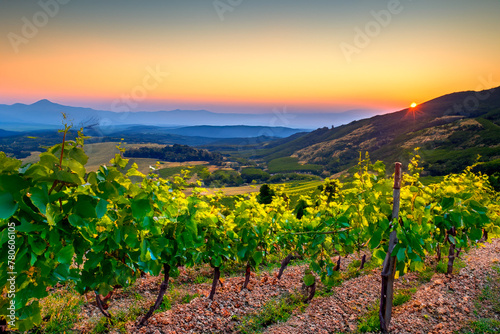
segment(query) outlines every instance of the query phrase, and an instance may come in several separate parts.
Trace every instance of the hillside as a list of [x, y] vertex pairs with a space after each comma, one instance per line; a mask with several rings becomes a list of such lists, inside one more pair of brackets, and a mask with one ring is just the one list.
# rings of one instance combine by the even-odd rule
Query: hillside
[[336, 128], [321, 128], [299, 137], [295, 136], [288, 139], [282, 139], [282, 144], [256, 152], [255, 156], [269, 162], [274, 159], [289, 156], [298, 158], [301, 163], [322, 164], [326, 170], [333, 173], [344, 170], [356, 163], [360, 152], [369, 152], [372, 160], [382, 160], [389, 164], [397, 160], [405, 162], [415, 147], [420, 147], [424, 165], [431, 175], [443, 175], [450, 172], [456, 172], [473, 163], [479, 153], [482, 157], [480, 161], [494, 161], [500, 157], [500, 88], [479, 92], [469, 91], [449, 94], [421, 104], [415, 107], [350, 123]]

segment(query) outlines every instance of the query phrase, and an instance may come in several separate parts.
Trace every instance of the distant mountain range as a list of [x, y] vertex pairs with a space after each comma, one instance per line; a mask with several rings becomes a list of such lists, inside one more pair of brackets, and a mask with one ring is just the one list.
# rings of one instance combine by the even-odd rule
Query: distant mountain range
[[274, 141], [268, 149], [253, 151], [252, 155], [267, 161], [288, 156], [297, 157], [301, 163], [321, 164], [331, 173], [343, 171], [356, 163], [360, 153], [369, 152], [372, 161], [381, 160], [389, 164], [399, 161], [407, 164], [411, 153], [415, 147], [421, 147], [420, 153], [425, 170], [432, 175], [442, 175], [452, 172], [460, 172], [467, 166], [472, 165], [480, 154], [482, 161], [488, 164], [490, 170], [500, 171], [500, 87], [479, 92], [468, 91], [449, 94], [421, 104], [414, 108], [405, 109], [392, 113], [376, 116], [333, 128], [324, 127], [303, 135], [297, 134], [287, 138]]
[[30, 105], [18, 103], [11, 105], [0, 105], [0, 129], [19, 131], [60, 127], [62, 120], [62, 113], [66, 114], [69, 121], [77, 127], [100, 127], [103, 133], [115, 132], [116, 128], [125, 125], [148, 125], [166, 127], [194, 126], [207, 125], [217, 126], [236, 125], [297, 128], [313, 130], [319, 127], [346, 124], [354, 120], [366, 118], [377, 114], [379, 112], [372, 110], [352, 110], [339, 113], [311, 113], [307, 114], [295, 113], [288, 113], [282, 110], [267, 114], [216, 113], [205, 110], [180, 110], [147, 112], [143, 111], [131, 112], [117, 112], [61, 105], [47, 100], [41, 100]]

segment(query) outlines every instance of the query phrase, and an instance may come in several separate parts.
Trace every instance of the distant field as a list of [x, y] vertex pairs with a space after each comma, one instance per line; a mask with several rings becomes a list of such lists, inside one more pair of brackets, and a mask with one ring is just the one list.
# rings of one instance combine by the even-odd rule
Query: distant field
[[293, 182], [282, 184], [280, 185], [284, 187], [284, 191], [291, 196], [296, 195], [306, 194], [315, 190], [320, 185], [324, 183], [324, 181], [296, 181], [298, 182]]
[[320, 171], [323, 167], [319, 165], [311, 164], [305, 164], [303, 165], [299, 163], [298, 158], [290, 157], [282, 157], [284, 158], [279, 158], [272, 160], [268, 163], [268, 169], [270, 173], [276, 173], [299, 172], [311, 172]]
[[[219, 191], [222, 191], [226, 196], [230, 196], [239, 195], [256, 192], [260, 191], [259, 190], [261, 185], [248, 185], [246, 186], [233, 187], [213, 188], [203, 188], [206, 189], [205, 195], [206, 194], [214, 194]], [[184, 191], [187, 195], [191, 194], [193, 189], [189, 188]]]
[[[101, 165], [109, 165], [109, 161], [114, 158], [115, 154], [120, 152], [116, 147], [119, 143], [117, 142], [104, 142], [102, 143], [85, 144], [84, 149], [89, 158], [86, 168], [88, 172], [97, 170]], [[130, 160], [129, 167], [132, 163], [136, 163], [140, 172], [146, 174], [150, 172], [149, 166], [154, 166], [158, 160], [145, 158], [131, 158]], [[168, 168], [184, 166], [184, 170], [186, 166], [195, 165], [207, 164], [207, 162], [199, 161], [193, 162], [161, 162], [161, 168]], [[36, 151], [37, 152], [31, 152], [31, 155], [23, 159], [22, 158], [23, 163], [33, 163], [38, 161], [40, 152]], [[125, 144], [123, 148], [134, 148], [144, 146], [164, 146], [166, 145], [151, 144]]]
[[[201, 171], [203, 168], [208, 167], [207, 162], [195, 162], [197, 163], [195, 166], [194, 162], [185, 162], [187, 163], [182, 163], [182, 165], [175, 166], [171, 166], [164, 168], [160, 169], [157, 171], [160, 177], [165, 178], [167, 178], [181, 173], [181, 171], [185, 170], [189, 170], [191, 176]], [[179, 164], [181, 163], [176, 163]]]
[[39, 155], [43, 152], [37, 151], [33, 151], [30, 156], [27, 157], [20, 160], [24, 163], [22, 164], [33, 163], [40, 161], [39, 160]]

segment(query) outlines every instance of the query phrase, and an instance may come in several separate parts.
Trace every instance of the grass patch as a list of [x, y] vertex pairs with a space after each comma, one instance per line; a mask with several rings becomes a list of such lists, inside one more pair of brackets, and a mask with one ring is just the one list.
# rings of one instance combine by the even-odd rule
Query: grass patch
[[300, 293], [295, 294], [289, 294], [278, 300], [274, 299], [267, 302], [258, 313], [245, 317], [238, 329], [241, 333], [246, 334], [259, 332], [273, 324], [287, 321], [295, 310], [299, 310], [299, 312], [303, 312], [306, 306], [302, 301], [303, 297]]
[[181, 294], [177, 289], [174, 288], [170, 290], [163, 296], [163, 301], [160, 305], [160, 306], [155, 312], [155, 313], [160, 312], [164, 312], [170, 310], [174, 304], [185, 304], [189, 303], [194, 299], [200, 296], [200, 295], [196, 293], [194, 294], [189, 294], [189, 293], [182, 295]]
[[203, 275], [198, 275], [194, 278], [193, 283], [196, 284], [200, 284], [207, 283], [211, 282], [212, 278], [211, 277], [207, 277]]
[[416, 293], [417, 289], [418, 288], [407, 288], [409, 289], [404, 289], [397, 291], [393, 298], [393, 306], [398, 306], [403, 304], [409, 301], [414, 294]]
[[170, 289], [163, 297], [163, 301], [155, 312], [155, 313], [159, 312], [163, 312], [167, 311], [171, 309], [173, 304], [179, 300], [180, 300], [181, 296], [179, 290], [175, 289]]
[[[103, 316], [98, 320], [93, 329], [90, 333], [95, 334], [105, 333], [109, 333], [110, 331], [122, 333], [128, 333], [126, 327], [126, 323], [132, 321], [136, 321], [140, 317], [144, 315], [146, 310], [142, 307], [138, 306], [132, 306], [125, 310], [120, 310], [115, 313], [109, 312], [113, 316], [111, 321], [107, 318]], [[59, 330], [57, 333], [61, 333]]]
[[418, 280], [420, 284], [422, 284], [430, 282], [432, 278], [435, 273], [435, 269], [431, 266], [426, 266], [424, 270], [418, 272]]
[[80, 295], [70, 287], [66, 289], [58, 290], [50, 294], [45, 298], [41, 300], [42, 318], [47, 319], [42, 325], [43, 329], [42, 333], [53, 333], [70, 332], [74, 325], [79, 320], [79, 316], [83, 302]]
[[120, 331], [122, 333], [127, 333], [127, 331], [125, 325], [128, 322], [137, 320], [137, 318], [144, 315], [145, 311], [146, 310], [141, 307], [137, 306], [132, 306], [127, 310], [119, 310], [113, 318], [114, 325], [113, 328]]
[[492, 319], [484, 318], [481, 319], [477, 321], [472, 321], [467, 329], [461, 333], [492, 333], [490, 334], [500, 333], [500, 321]]
[[[466, 263], [461, 259], [459, 258], [455, 258], [453, 265], [453, 269], [452, 273], [454, 274], [458, 274], [459, 273], [461, 269], [466, 267]], [[445, 274], [447, 273], [448, 259], [449, 258], [445, 257], [437, 264], [436, 268], [436, 272], [442, 273]]]
[[380, 330], [379, 308], [379, 304], [374, 304], [376, 305], [371, 306], [368, 312], [364, 315], [358, 319], [358, 329], [357, 327], [358, 332], [364, 333], [369, 332], [379, 332]]
[[191, 295], [191, 294], [188, 293], [183, 296], [182, 295], [181, 302], [183, 304], [187, 304], [191, 302], [194, 299], [198, 297], [200, 297], [201, 296], [197, 293]]

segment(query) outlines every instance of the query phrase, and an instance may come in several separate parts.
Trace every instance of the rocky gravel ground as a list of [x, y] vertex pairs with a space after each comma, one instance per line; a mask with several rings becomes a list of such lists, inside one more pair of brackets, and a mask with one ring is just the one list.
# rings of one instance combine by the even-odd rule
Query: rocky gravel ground
[[[201, 275], [210, 276], [210, 268], [200, 268], [197, 272], [181, 270], [181, 276], [172, 282], [180, 295], [190, 295], [196, 297], [187, 303], [173, 303], [171, 309], [156, 312], [144, 327], [137, 328], [136, 321], [130, 320], [125, 325], [125, 330], [129, 333], [157, 334], [192, 333], [238, 333], [238, 327], [245, 316], [259, 311], [266, 302], [300, 291], [305, 265], [290, 265], [280, 281], [276, 277], [279, 269], [252, 275], [248, 289], [241, 289], [245, 277], [227, 277], [217, 291], [213, 302], [207, 298], [211, 285], [211, 281], [195, 284], [193, 278]], [[420, 280], [418, 273], [409, 273], [395, 281], [395, 291], [412, 288], [416, 291], [407, 302], [394, 308], [391, 324], [391, 333], [455, 333], [466, 324], [481, 315], [499, 319], [499, 314], [494, 312], [485, 304], [478, 313], [477, 299], [491, 279], [500, 275], [493, 267], [500, 267], [500, 239], [496, 239], [482, 247], [474, 248], [467, 254], [461, 254], [461, 260], [467, 265], [451, 277], [436, 272], [428, 282]], [[318, 334], [356, 332], [361, 318], [378, 304], [381, 280], [379, 269], [365, 271], [364, 275], [347, 280], [327, 293], [317, 295], [301, 313], [298, 309], [286, 322], [272, 325], [264, 329], [264, 333], [275, 334], [310, 333]], [[129, 291], [116, 292], [111, 301], [109, 310], [115, 314], [118, 310], [132, 306], [146, 311], [154, 301], [162, 278], [145, 276], [134, 288], [137, 297], [133, 300]], [[82, 321], [78, 326], [82, 333], [101, 316], [93, 303], [89, 301], [82, 312]], [[341, 270], [345, 272], [348, 264], [359, 256], [350, 256], [342, 259]]]

